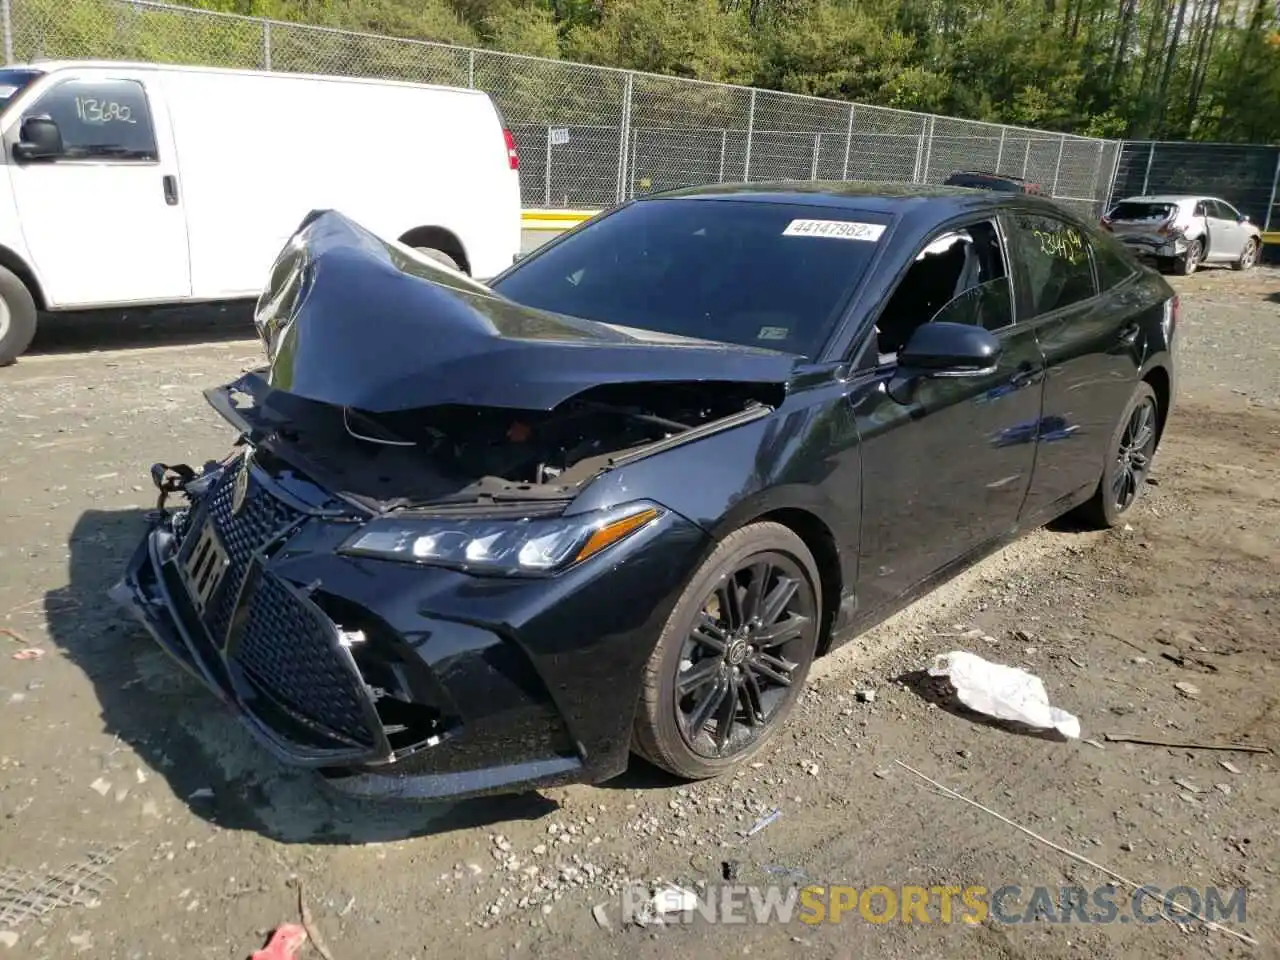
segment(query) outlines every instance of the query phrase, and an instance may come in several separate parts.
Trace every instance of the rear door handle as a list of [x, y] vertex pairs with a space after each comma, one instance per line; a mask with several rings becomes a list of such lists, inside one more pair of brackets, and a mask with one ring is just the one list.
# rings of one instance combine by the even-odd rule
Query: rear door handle
[[1128, 346], [1135, 343], [1140, 333], [1140, 326], [1135, 323], [1124, 328], [1119, 337], [1118, 341], [1121, 345]]
[[172, 175], [165, 175], [162, 179], [163, 189], [165, 201], [167, 205], [177, 205], [179, 200], [178, 193], [178, 185], [176, 176]]

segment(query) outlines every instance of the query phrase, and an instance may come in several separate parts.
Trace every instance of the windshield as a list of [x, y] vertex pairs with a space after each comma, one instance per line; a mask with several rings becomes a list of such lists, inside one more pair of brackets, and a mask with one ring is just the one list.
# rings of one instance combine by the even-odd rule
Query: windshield
[[1110, 213], [1108, 218], [1112, 220], [1135, 221], [1157, 221], [1170, 218], [1174, 215], [1176, 208], [1174, 204], [1166, 203], [1125, 201], [1118, 204]]
[[5, 69], [0, 71], [0, 114], [4, 111], [19, 92], [26, 86], [41, 75], [40, 71], [19, 69]]
[[739, 200], [662, 199], [637, 202], [585, 227], [517, 265], [492, 285], [501, 295], [539, 309], [617, 325], [781, 351], [811, 358], [818, 355], [837, 319], [846, 296], [864, 275], [889, 218], [847, 209]]

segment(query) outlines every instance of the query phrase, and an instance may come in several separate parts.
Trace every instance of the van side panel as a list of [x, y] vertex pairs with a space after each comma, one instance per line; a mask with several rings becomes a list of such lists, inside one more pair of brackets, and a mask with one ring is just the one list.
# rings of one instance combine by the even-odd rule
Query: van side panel
[[508, 266], [519, 247], [519, 190], [515, 172], [508, 170], [501, 130], [489, 98], [473, 92], [392, 84], [382, 85], [276, 74], [215, 73], [165, 69], [164, 81], [177, 147], [182, 202], [187, 213], [193, 297], [204, 299], [257, 295], [278, 252], [308, 211], [323, 208], [338, 210], [385, 238], [396, 239], [417, 226], [442, 226], [459, 237], [476, 276], [489, 276]]

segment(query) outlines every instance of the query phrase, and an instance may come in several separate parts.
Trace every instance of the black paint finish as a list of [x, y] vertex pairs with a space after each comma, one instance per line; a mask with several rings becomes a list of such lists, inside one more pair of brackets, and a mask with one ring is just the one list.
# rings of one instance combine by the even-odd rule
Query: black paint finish
[[[848, 298], [822, 350], [811, 358], [706, 342], [679, 343], [531, 310], [495, 294], [434, 272], [329, 213], [314, 216], [293, 251], [322, 270], [290, 294], [289, 261], [264, 295], [259, 317], [273, 356], [272, 385], [324, 402], [381, 409], [459, 402], [546, 409], [577, 392], [603, 383], [705, 380], [778, 385], [773, 411], [689, 442], [619, 461], [584, 484], [562, 511], [574, 515], [644, 499], [664, 507], [662, 518], [577, 566], [545, 579], [501, 577], [340, 554], [339, 547], [375, 510], [326, 493], [294, 463], [274, 428], [253, 433], [252, 491], [289, 500], [302, 519], [254, 553], [261, 570], [297, 591], [334, 621], [331, 649], [338, 658], [377, 656], [432, 736], [401, 750], [356, 756], [318, 742], [305, 750], [264, 719], [268, 705], [248, 703], [228, 676], [228, 650], [207, 633], [181, 590], [176, 545], [187, 517], [158, 511], [117, 592], [168, 651], [218, 693], [269, 749], [287, 761], [319, 768], [333, 786], [360, 796], [436, 797], [522, 789], [570, 781], [599, 782], [624, 770], [642, 671], [671, 608], [719, 537], [765, 515], [797, 530], [822, 569], [825, 637], [836, 644], [889, 615], [936, 583], [1024, 531], [1088, 499], [1102, 476], [1109, 439], [1141, 379], [1154, 385], [1166, 418], [1175, 380], [1170, 346], [1172, 290], [1157, 275], [1136, 265], [1117, 280], [1114, 263], [1101, 293], [1042, 316], [1027, 316], [1029, 278], [1009, 252], [1017, 293], [1013, 324], [988, 332], [929, 331], [917, 344], [930, 361], [911, 365], [878, 353], [874, 326], [880, 311], [931, 238], [979, 216], [1002, 220], [1016, 210], [1058, 219], [1094, 245], [1110, 242], [1047, 200], [986, 191], [804, 183], [679, 190], [678, 197], [714, 203], [803, 204], [815, 219], [855, 220], [867, 215], [887, 224], [862, 281]], [[590, 222], [548, 246], [593, 242]], [[220, 466], [191, 486], [195, 498], [218, 482]], [[503, 276], [512, 277], [543, 254], [535, 252]]]

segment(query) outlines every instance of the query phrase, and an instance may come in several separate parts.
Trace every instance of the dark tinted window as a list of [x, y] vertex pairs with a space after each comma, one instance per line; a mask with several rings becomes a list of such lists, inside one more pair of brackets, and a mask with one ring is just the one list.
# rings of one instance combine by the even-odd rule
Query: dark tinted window
[[1176, 206], [1170, 203], [1122, 201], [1109, 212], [1107, 219], [1125, 221], [1160, 221], [1171, 218], [1176, 212]]
[[1010, 218], [1013, 225], [1011, 256], [1020, 263], [1028, 284], [1030, 317], [1038, 316], [1090, 298], [1096, 294], [1089, 250], [1083, 230], [1047, 215], [1015, 214]]
[[954, 174], [946, 180], [944, 185], [948, 185], [987, 189], [1004, 192], [1023, 192], [1024, 186], [1021, 182], [990, 176], [970, 174]]
[[18, 93], [31, 82], [42, 75], [39, 71], [27, 70], [0, 70], [0, 113], [4, 110]]
[[918, 326], [928, 322], [943, 321], [980, 325], [990, 330], [997, 330], [1013, 322], [1011, 291], [998, 231], [992, 221], [983, 221], [947, 231], [933, 238], [918, 255], [879, 316], [876, 327], [879, 353], [886, 356], [898, 353]]
[[1090, 235], [1086, 238], [1092, 250], [1100, 288], [1105, 291], [1125, 281], [1137, 272], [1137, 264], [1123, 245], [1106, 235]]
[[70, 80], [59, 84], [44, 94], [25, 112], [24, 116], [47, 116], [58, 123], [67, 158], [96, 157], [145, 160], [158, 159], [152, 121], [143, 87], [137, 81], [121, 80], [92, 81]]
[[619, 325], [777, 350], [809, 357], [816, 356], [828, 336], [846, 296], [865, 273], [887, 218], [851, 210], [731, 200], [666, 199], [637, 202], [587, 226], [517, 265], [493, 287], [511, 300], [545, 310]]
[[1214, 199], [1209, 201], [1211, 215], [1217, 218], [1227, 220], [1234, 221], [1238, 220], [1239, 216], [1238, 212], [1228, 204], [1223, 201]]

